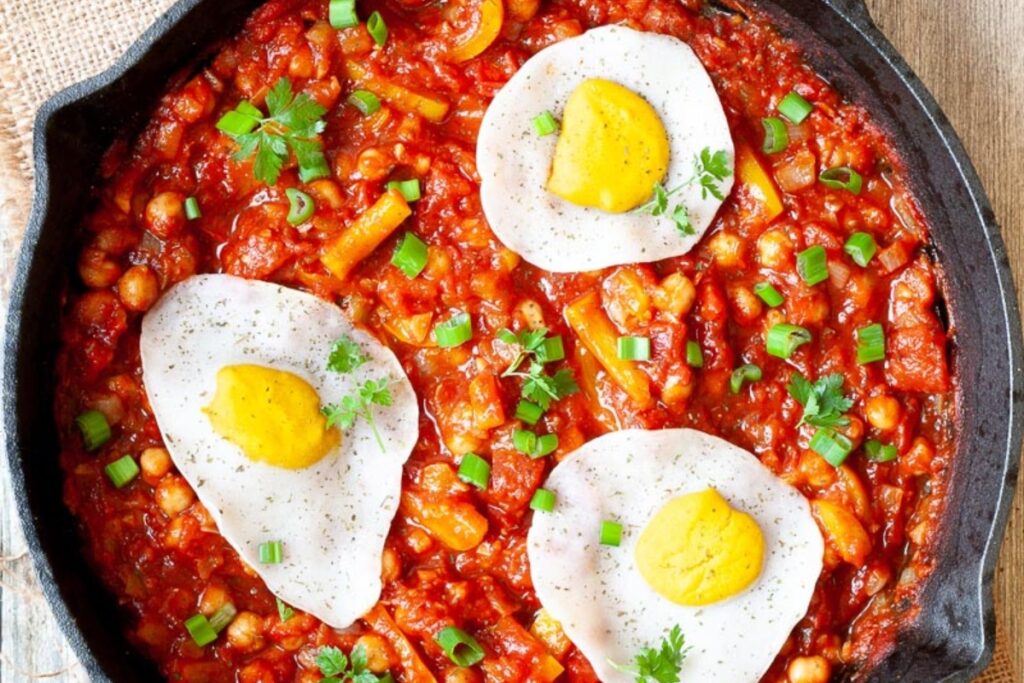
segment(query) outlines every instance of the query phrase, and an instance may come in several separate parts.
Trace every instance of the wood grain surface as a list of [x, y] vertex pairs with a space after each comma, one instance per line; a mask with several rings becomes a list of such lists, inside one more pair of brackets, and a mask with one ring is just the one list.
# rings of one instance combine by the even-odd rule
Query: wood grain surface
[[[876, 22], [930, 88], [963, 139], [995, 207], [1018, 282], [1024, 280], [1024, 191], [1019, 186], [1018, 174], [1024, 166], [1024, 136], [1020, 131], [1024, 110], [1024, 0], [866, 0]], [[79, 682], [87, 680], [55, 624], [37, 586], [13, 510], [5, 463], [0, 457], [0, 681], [54, 680]], [[1000, 563], [996, 589], [999, 617], [1005, 630], [1000, 656], [1009, 659], [1016, 676], [999, 680], [1024, 681], [1024, 497], [1018, 494]], [[13, 257], [23, 227], [3, 221], [4, 208], [16, 200], [0, 194], [0, 310], [5, 309]], [[122, 51], [134, 37], [125, 37], [116, 47]], [[0, 53], [20, 47], [0, 44]], [[6, 123], [0, 114], [0, 128]]]

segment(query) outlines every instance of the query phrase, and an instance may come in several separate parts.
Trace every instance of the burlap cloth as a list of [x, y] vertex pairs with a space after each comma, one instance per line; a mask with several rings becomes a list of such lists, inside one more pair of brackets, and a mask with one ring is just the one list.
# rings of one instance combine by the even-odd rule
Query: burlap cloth
[[[31, 152], [32, 125], [39, 105], [53, 93], [75, 82], [105, 70], [174, 0], [73, 0], [65, 2], [50, 0], [0, 0], [0, 310], [6, 310], [14, 261], [28, 215], [33, 175]], [[994, 662], [977, 683], [1017, 683], [1020, 679], [1013, 675], [1007, 651], [1009, 644], [1000, 628]], [[25, 643], [26, 647], [47, 647], [47, 643]], [[34, 586], [23, 586], [27, 590], [39, 590]]]

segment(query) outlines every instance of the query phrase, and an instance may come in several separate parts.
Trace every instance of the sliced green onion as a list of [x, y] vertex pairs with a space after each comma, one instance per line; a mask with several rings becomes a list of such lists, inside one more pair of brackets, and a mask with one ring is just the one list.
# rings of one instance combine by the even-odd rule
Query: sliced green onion
[[263, 114], [247, 101], [243, 101], [234, 110], [224, 113], [216, 124], [216, 128], [231, 136], [239, 136], [253, 131], [259, 124]]
[[835, 467], [841, 466], [853, 448], [852, 442], [844, 435], [827, 428], [819, 428], [812, 437], [809, 445], [812, 450], [817, 453], [829, 463]]
[[856, 195], [860, 195], [863, 184], [863, 178], [858, 172], [848, 166], [841, 166], [824, 171], [819, 176], [819, 181], [823, 184], [830, 188], [846, 190]]
[[857, 362], [861, 365], [884, 360], [886, 356], [886, 346], [884, 329], [881, 324], [876, 323], [857, 330]]
[[557, 434], [552, 433], [543, 435], [537, 437], [536, 446], [535, 451], [530, 455], [534, 460], [548, 455], [557, 450], [559, 443], [559, 439]]
[[386, 190], [397, 190], [407, 202], [413, 202], [421, 199], [421, 188], [419, 179], [411, 179], [402, 181], [391, 181], [386, 184]]
[[617, 343], [617, 354], [619, 359], [631, 361], [646, 361], [650, 359], [650, 339], [647, 337], [631, 336], [623, 336], [618, 338]]
[[270, 541], [259, 544], [258, 548], [259, 560], [260, 564], [280, 564], [283, 559], [283, 550], [281, 541]]
[[689, 340], [686, 344], [686, 361], [689, 366], [697, 368], [703, 368], [704, 362], [703, 353], [701, 347], [697, 341]]
[[774, 308], [784, 304], [784, 299], [781, 293], [769, 282], [759, 282], [753, 286], [754, 293], [767, 305]]
[[468, 453], [464, 455], [458, 470], [458, 475], [460, 479], [482, 490], [487, 490], [491, 468], [490, 464], [484, 459], [473, 453]]
[[778, 111], [789, 120], [795, 124], [801, 124], [813, 110], [813, 105], [795, 91], [792, 91], [784, 97], [778, 106]]
[[308, 183], [318, 179], [330, 177], [331, 172], [327, 164], [326, 158], [321, 154], [311, 159], [301, 159], [299, 166], [299, 177], [301, 182]]
[[287, 220], [291, 225], [296, 226], [306, 222], [313, 214], [315, 210], [315, 203], [310, 195], [295, 188], [288, 188], [285, 192], [289, 202], [289, 212], [287, 216]]
[[766, 349], [769, 354], [779, 358], [788, 359], [798, 347], [811, 341], [813, 337], [806, 328], [786, 323], [780, 323], [773, 326], [768, 332], [766, 339]]
[[215, 633], [219, 633], [228, 626], [237, 614], [237, 610], [232, 603], [226, 603], [215, 612], [209, 619], [209, 624]]
[[730, 379], [730, 389], [733, 394], [738, 394], [746, 382], [754, 382], [762, 379], [762, 371], [759, 366], [752, 364], [746, 364], [735, 369], [732, 373]]
[[537, 435], [532, 431], [520, 429], [514, 429], [512, 437], [514, 449], [531, 456], [537, 447]]
[[559, 128], [558, 122], [550, 111], [546, 111], [533, 118], [532, 123], [538, 136], [546, 136], [557, 132]]
[[556, 496], [554, 492], [543, 488], [538, 488], [535, 492], [530, 502], [530, 508], [537, 511], [548, 512], [553, 512], [556, 502]]
[[406, 232], [392, 255], [391, 263], [400, 269], [410, 279], [417, 277], [427, 265], [428, 257], [428, 246], [412, 232]]
[[92, 451], [97, 449], [107, 442], [111, 437], [111, 429], [104, 414], [97, 410], [89, 410], [76, 417], [75, 422], [82, 435], [84, 446], [87, 451]]
[[374, 11], [367, 20], [366, 25], [367, 30], [378, 46], [382, 46], [386, 43], [388, 36], [388, 29], [382, 17], [378, 11]]
[[196, 197], [190, 196], [184, 201], [184, 209], [187, 220], [195, 220], [202, 217], [202, 213], [198, 201]]
[[329, 22], [332, 27], [338, 29], [353, 27], [359, 24], [355, 0], [330, 0], [329, 9]]
[[545, 339], [535, 351], [535, 355], [537, 362], [541, 363], [556, 362], [565, 358], [563, 340], [561, 336], [556, 335]]
[[814, 245], [803, 251], [797, 255], [797, 269], [801, 277], [805, 283], [812, 286], [828, 279], [827, 256], [824, 248], [820, 245]]
[[206, 616], [202, 614], [196, 614], [185, 621], [185, 627], [195, 643], [200, 647], [204, 647], [217, 639], [217, 632], [214, 630]]
[[435, 637], [435, 641], [442, 649], [451, 661], [461, 667], [467, 667], [475, 665], [483, 659], [485, 654], [483, 649], [475, 639], [464, 631], [458, 628], [449, 626], [440, 631]]
[[783, 151], [788, 147], [789, 141], [789, 136], [787, 127], [784, 121], [777, 117], [762, 118], [765, 135], [762, 150], [767, 154], [775, 154]]
[[104, 469], [108, 477], [114, 486], [119, 489], [123, 487], [136, 478], [140, 471], [137, 464], [131, 455], [125, 455], [119, 459], [108, 464]]
[[439, 347], [446, 348], [457, 347], [473, 338], [472, 323], [469, 314], [464, 312], [459, 312], [446, 321], [434, 327], [434, 337]]
[[850, 236], [844, 246], [844, 250], [856, 264], [865, 268], [874, 256], [877, 250], [877, 245], [872, 235], [864, 232], [857, 232]]
[[622, 532], [623, 528], [621, 524], [611, 520], [603, 520], [601, 523], [599, 539], [601, 545], [614, 546], [619, 546], [621, 542]]
[[365, 117], [374, 114], [380, 109], [381, 105], [380, 101], [375, 94], [367, 90], [356, 90], [349, 95], [347, 102], [357, 108]]
[[523, 398], [517, 405], [515, 413], [515, 418], [520, 420], [525, 423], [531, 425], [535, 425], [543, 415], [544, 411], [540, 406]]
[[894, 460], [898, 457], [898, 451], [895, 445], [889, 444], [884, 444], [876, 439], [872, 439], [865, 442], [864, 446], [865, 452], [869, 460], [878, 463], [890, 462]]

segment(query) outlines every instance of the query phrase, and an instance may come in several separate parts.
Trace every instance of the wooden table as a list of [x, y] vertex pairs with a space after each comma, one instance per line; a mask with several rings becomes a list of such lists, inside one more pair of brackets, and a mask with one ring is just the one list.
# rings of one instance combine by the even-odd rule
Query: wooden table
[[[875, 19], [935, 95], [964, 140], [992, 200], [1001, 225], [1018, 281], [1024, 279], [1024, 190], [1018, 186], [1024, 158], [1024, 46], [1024, 3], [1019, 0], [866, 0]], [[49, 680], [86, 681], [55, 625], [37, 588], [12, 511], [4, 464], [0, 464], [0, 680], [25, 681], [49, 674]], [[1024, 507], [1024, 496], [1017, 496], [997, 579], [997, 597], [1009, 652], [1018, 675], [1024, 675]], [[0, 225], [0, 306], [6, 306], [6, 281], [21, 226]]]

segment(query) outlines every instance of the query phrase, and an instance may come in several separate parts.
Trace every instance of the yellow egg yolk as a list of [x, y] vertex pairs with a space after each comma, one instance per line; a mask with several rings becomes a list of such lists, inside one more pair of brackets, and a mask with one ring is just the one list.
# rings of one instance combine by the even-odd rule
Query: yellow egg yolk
[[654, 515], [641, 534], [635, 549], [635, 557], [640, 573], [653, 590], [674, 603], [686, 606], [707, 605], [736, 595], [751, 585], [761, 573], [764, 559], [764, 538], [756, 521], [750, 515], [734, 509], [714, 488], [670, 500]]
[[317, 462], [341, 441], [338, 429], [326, 429], [326, 418], [320, 413], [320, 397], [310, 384], [293, 373], [255, 365], [232, 365], [223, 367], [217, 373], [215, 394], [210, 404], [203, 409], [217, 433], [238, 446], [251, 460], [289, 469], [304, 468]]
[[564, 109], [560, 133], [547, 186], [550, 192], [574, 204], [601, 209], [613, 213], [626, 212], [644, 203], [652, 196], [654, 185], [663, 180], [668, 168], [669, 154], [668, 136], [659, 116], [652, 106], [637, 94], [614, 82], [602, 79], [589, 79], [580, 84], [570, 96]]

